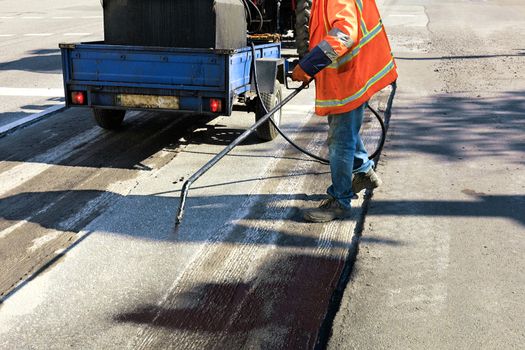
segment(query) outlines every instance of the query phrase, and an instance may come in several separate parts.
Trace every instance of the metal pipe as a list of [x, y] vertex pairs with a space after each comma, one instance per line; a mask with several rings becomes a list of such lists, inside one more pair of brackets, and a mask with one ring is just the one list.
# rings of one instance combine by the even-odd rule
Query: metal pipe
[[251, 134], [261, 125], [269, 119], [274, 114], [301, 92], [306, 86], [304, 84], [298, 88], [284, 99], [264, 116], [237, 138], [190, 177], [183, 185], [181, 192], [180, 201], [176, 221], [176, 225], [180, 224], [183, 218], [185, 205], [189, 190], [192, 184], [229, 153], [234, 148], [247, 138]]

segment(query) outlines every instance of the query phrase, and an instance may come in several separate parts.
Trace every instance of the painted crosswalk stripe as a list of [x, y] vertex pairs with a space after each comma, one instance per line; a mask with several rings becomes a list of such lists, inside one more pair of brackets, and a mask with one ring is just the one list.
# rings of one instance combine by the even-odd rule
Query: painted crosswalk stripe
[[12, 96], [35, 97], [60, 97], [64, 96], [64, 92], [63, 88], [18, 88], [4, 87], [0, 87], [0, 96]]
[[85, 36], [93, 34], [91, 33], [65, 33], [62, 35], [67, 36]]
[[52, 33], [27, 33], [29, 34], [24, 34], [24, 36], [35, 36], [39, 37], [50, 36], [54, 34]]

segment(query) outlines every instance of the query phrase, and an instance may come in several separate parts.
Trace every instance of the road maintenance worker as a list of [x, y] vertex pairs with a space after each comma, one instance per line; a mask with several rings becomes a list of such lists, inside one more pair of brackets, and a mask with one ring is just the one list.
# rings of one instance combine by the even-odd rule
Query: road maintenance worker
[[375, 164], [370, 160], [359, 134], [364, 114], [364, 105], [374, 94], [394, 82], [397, 78], [396, 66], [375, 0], [313, 0], [310, 21], [310, 52], [299, 61], [292, 74], [293, 80], [307, 82], [314, 78], [316, 87], [316, 115], [328, 116], [329, 131], [328, 135], [329, 155], [332, 185], [327, 190], [328, 198], [322, 201], [319, 207], [304, 211], [304, 219], [311, 222], [325, 222], [349, 217], [351, 210], [351, 200], [354, 195], [365, 188], [376, 188], [382, 183], [373, 168]]

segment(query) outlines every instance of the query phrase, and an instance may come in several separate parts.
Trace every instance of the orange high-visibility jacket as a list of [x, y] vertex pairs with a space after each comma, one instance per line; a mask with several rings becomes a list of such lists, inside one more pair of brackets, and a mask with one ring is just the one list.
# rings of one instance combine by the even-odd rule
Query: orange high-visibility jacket
[[313, 0], [310, 23], [310, 52], [299, 63], [305, 72], [315, 77], [316, 85], [316, 114], [321, 115], [338, 114], [347, 112], [355, 109], [367, 101], [377, 92], [397, 80], [396, 66], [380, 15], [374, 0]]

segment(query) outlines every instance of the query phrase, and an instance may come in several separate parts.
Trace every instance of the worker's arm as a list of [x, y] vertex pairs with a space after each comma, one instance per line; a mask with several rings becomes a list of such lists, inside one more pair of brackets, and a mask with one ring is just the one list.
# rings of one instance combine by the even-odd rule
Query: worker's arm
[[358, 15], [355, 0], [327, 0], [326, 12], [327, 18], [331, 29], [321, 42], [316, 46], [304, 57], [301, 60], [292, 73], [292, 79], [300, 81], [307, 81], [320, 71], [347, 53], [354, 45], [358, 39]]

